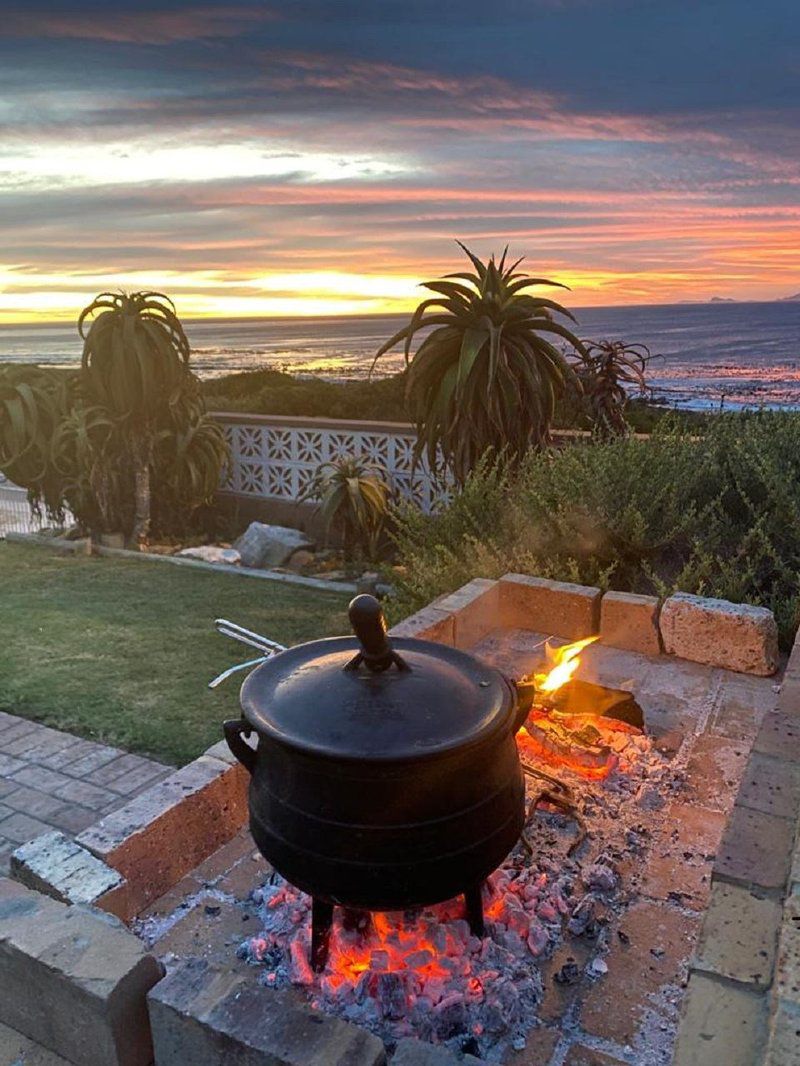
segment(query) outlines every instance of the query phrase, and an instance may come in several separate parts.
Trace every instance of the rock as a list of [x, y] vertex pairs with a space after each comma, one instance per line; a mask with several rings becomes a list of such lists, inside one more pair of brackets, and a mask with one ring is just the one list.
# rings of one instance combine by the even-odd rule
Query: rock
[[676, 593], [665, 601], [660, 614], [660, 629], [666, 652], [693, 661], [746, 673], [766, 676], [775, 672], [778, 665], [778, 637], [776, 621], [771, 611], [765, 608], [696, 596], [684, 593]]
[[177, 553], [181, 557], [196, 559], [210, 563], [218, 564], [239, 565], [241, 561], [240, 553], [236, 549], [230, 548], [224, 548], [212, 545], [201, 546], [186, 548]]
[[316, 557], [314, 553], [306, 549], [302, 548], [293, 553], [287, 563], [287, 567], [293, 571], [301, 571], [313, 563]]
[[302, 531], [289, 527], [275, 526], [253, 521], [243, 535], [234, 543], [234, 547], [239, 553], [242, 565], [252, 568], [268, 568], [285, 565], [298, 549], [313, 550], [314, 544]]
[[582, 879], [587, 888], [596, 890], [600, 892], [611, 892], [617, 887], [617, 877], [615, 873], [609, 866], [604, 863], [596, 863], [589, 866], [583, 871]]
[[356, 583], [356, 590], [357, 594], [365, 594], [376, 595], [377, 589], [377, 585], [380, 579], [380, 575], [376, 572], [369, 571], [362, 574]]

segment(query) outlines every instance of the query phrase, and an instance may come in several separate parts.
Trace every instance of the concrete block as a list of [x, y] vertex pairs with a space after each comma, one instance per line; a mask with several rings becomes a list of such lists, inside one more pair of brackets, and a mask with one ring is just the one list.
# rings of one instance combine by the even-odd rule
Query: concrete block
[[684, 999], [672, 1066], [751, 1066], [760, 1061], [760, 1054], [766, 1034], [767, 1003], [764, 994], [756, 994], [742, 987], [725, 983], [718, 978], [694, 972], [690, 978]]
[[395, 637], [410, 637], [429, 640], [451, 646], [455, 645], [455, 613], [439, 609], [433, 606], [428, 606], [403, 620], [389, 630], [389, 635]]
[[781, 1001], [792, 1005], [800, 1011], [800, 895], [791, 895], [786, 899], [782, 917], [776, 971], [776, 992]]
[[122, 875], [128, 883], [129, 918], [142, 910], [149, 902], [165, 893], [186, 874], [240, 831], [247, 819], [247, 788], [249, 776], [244, 768], [212, 757], [202, 756], [143, 793], [78, 836], [78, 843]]
[[794, 825], [791, 821], [741, 806], [736, 803], [714, 863], [714, 873], [716, 878], [740, 884], [772, 890], [783, 891], [789, 873], [792, 847], [794, 836]]
[[58, 830], [43, 835], [20, 847], [11, 855], [10, 870], [12, 878], [30, 888], [65, 903], [92, 905], [123, 918], [127, 911], [127, 886], [122, 876], [72, 839]]
[[478, 1066], [480, 1060], [471, 1055], [458, 1056], [446, 1048], [411, 1038], [400, 1040], [391, 1061], [391, 1066], [456, 1066], [460, 1064], [468, 1066]]
[[601, 589], [517, 574], [507, 574], [499, 581], [503, 624], [508, 627], [526, 629], [572, 640], [580, 639], [598, 633], [600, 628], [600, 606], [602, 594]]
[[433, 601], [432, 607], [454, 616], [454, 643], [457, 648], [470, 649], [489, 633], [501, 626], [500, 603], [498, 583], [492, 579], [476, 578], [452, 593]]
[[141, 941], [126, 930], [118, 920], [89, 908], [67, 906], [8, 879], [0, 879], [0, 1021], [80, 1066], [149, 1066], [153, 1058], [145, 995], [164, 972], [157, 960], [146, 952]]
[[768, 1041], [763, 1066], [800, 1066], [800, 1007], [780, 1002], [775, 1006], [770, 1022]]
[[741, 886], [718, 882], [713, 885], [710, 899], [696, 951], [692, 968], [760, 988], [766, 988], [771, 984], [781, 918], [781, 905], [774, 900], [760, 896]]
[[13, 1029], [0, 1023], [0, 1066], [74, 1066], [65, 1059]]
[[778, 667], [778, 638], [777, 627], [773, 613], [765, 608], [696, 596], [677, 592], [663, 603], [660, 618], [660, 630], [666, 652], [693, 661], [741, 672], [765, 676], [773, 674]]
[[603, 595], [600, 608], [600, 628], [601, 640], [603, 644], [622, 649], [650, 655], [658, 655], [661, 651], [660, 633], [658, 624], [659, 600], [655, 597], [615, 591], [610, 591]]
[[310, 1009], [293, 991], [267, 989], [230, 970], [214, 968], [202, 959], [185, 960], [148, 994], [156, 1066], [213, 1066], [233, 1061], [242, 1066], [385, 1066], [386, 1058], [383, 1042], [366, 1030]]
[[737, 801], [739, 805], [780, 817], [794, 820], [800, 810], [800, 764], [753, 751], [750, 755], [740, 786]]

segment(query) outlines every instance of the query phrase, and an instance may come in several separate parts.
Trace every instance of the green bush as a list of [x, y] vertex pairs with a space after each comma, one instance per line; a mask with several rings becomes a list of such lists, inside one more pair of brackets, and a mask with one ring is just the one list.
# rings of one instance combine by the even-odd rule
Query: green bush
[[529, 456], [516, 475], [505, 474], [499, 464], [483, 463], [449, 507], [435, 516], [423, 516], [407, 507], [398, 509], [396, 538], [401, 572], [395, 615], [407, 612], [477, 576], [496, 577], [510, 570], [624, 590], [664, 595], [677, 590], [765, 605], [776, 613], [783, 643], [790, 643], [800, 615], [800, 414], [723, 415], [710, 421], [701, 436], [693, 436], [674, 420], [664, 420], [647, 440], [629, 439], [579, 444]]

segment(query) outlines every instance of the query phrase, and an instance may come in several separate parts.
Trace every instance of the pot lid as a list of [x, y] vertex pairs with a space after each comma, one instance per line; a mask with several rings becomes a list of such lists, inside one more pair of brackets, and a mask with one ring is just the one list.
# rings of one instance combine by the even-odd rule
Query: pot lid
[[500, 729], [511, 729], [514, 699], [511, 687], [499, 672], [463, 651], [419, 639], [399, 638], [389, 643], [379, 603], [373, 597], [360, 596], [351, 602], [350, 615], [358, 636], [326, 639], [300, 645], [274, 656], [249, 674], [241, 689], [241, 704], [245, 718], [257, 731], [286, 746], [329, 758], [389, 761], [425, 758], [479, 742]]

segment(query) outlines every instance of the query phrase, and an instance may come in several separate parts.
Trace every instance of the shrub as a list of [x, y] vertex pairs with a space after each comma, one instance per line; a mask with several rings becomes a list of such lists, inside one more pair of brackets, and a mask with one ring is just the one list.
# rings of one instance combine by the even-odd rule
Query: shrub
[[399, 559], [404, 568], [394, 615], [414, 609], [476, 576], [497, 577], [508, 571], [520, 571], [623, 590], [664, 595], [679, 590], [766, 605], [776, 613], [784, 644], [791, 641], [800, 610], [800, 414], [723, 415], [711, 421], [702, 436], [693, 436], [668, 419], [646, 441], [628, 438], [582, 444], [530, 455], [515, 474], [506, 474], [496, 465], [483, 464], [467, 481], [463, 491], [443, 513], [427, 517], [399, 508], [396, 535]]

